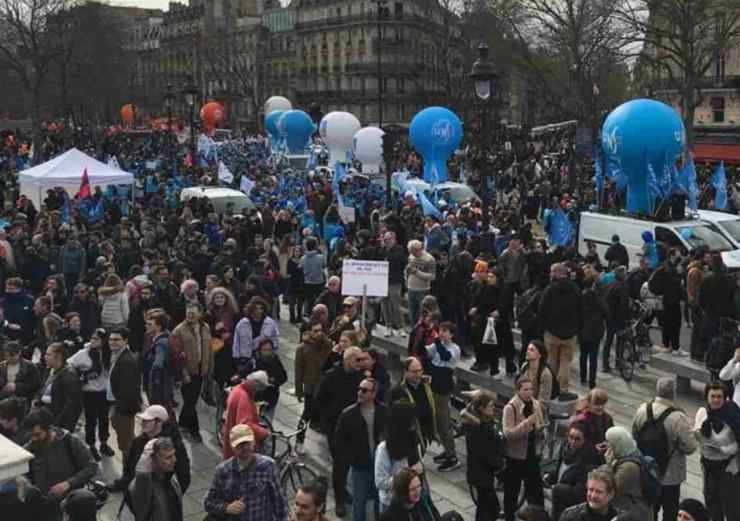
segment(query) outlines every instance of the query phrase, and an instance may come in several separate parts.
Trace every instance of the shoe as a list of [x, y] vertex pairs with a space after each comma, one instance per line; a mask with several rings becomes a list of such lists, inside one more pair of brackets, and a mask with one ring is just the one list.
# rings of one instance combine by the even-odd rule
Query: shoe
[[596, 382], [591, 382], [587, 385], [589, 385], [589, 389], [594, 389], [596, 386]]
[[682, 357], [680, 358], [686, 357], [688, 356], [688, 352], [687, 354], [679, 349], [678, 350], [674, 350], [672, 353], [672, 356], [677, 357]]
[[202, 437], [199, 431], [193, 430], [194, 431], [190, 431], [190, 435], [193, 441], [197, 443], [202, 443], [203, 441]]
[[295, 446], [295, 452], [300, 456], [304, 455], [305, 453], [304, 443], [302, 442], [298, 442]]
[[398, 329], [396, 332], [397, 336], [402, 337], [400, 338], [405, 338], [408, 336], [405, 330], [403, 329]]
[[433, 461], [436, 463], [440, 463], [448, 459], [446, 453], [442, 453], [433, 457]]
[[561, 392], [559, 396], [558, 397], [558, 401], [565, 402], [570, 401], [574, 401], [578, 399], [578, 395], [568, 392]]
[[500, 372], [496, 372], [491, 375], [494, 380], [502, 380], [503, 378], [503, 374]]
[[612, 373], [612, 369], [610, 365], [606, 364], [604, 364], [602, 368], [602, 372], [607, 373]]
[[474, 354], [470, 349], [465, 348], [461, 350], [461, 358], [463, 359], [467, 359], [472, 358]]
[[490, 366], [488, 364], [475, 362], [470, 368], [470, 370], [476, 372], [481, 372], [489, 370]]
[[335, 511], [335, 515], [340, 518], [344, 518], [347, 514], [347, 512], [346, 507], [342, 504], [338, 504], [340, 505], [336, 505]]
[[386, 332], [384, 333], [384, 337], [387, 338], [389, 338], [393, 336], [393, 330], [389, 328], [386, 328]]
[[459, 459], [455, 458], [448, 458], [436, 469], [440, 472], [447, 472], [451, 471], [460, 467]]
[[96, 462], [101, 462], [102, 458], [96, 447], [93, 445], [89, 445], [89, 450], [93, 458]]
[[114, 450], [106, 443], [102, 443], [100, 447], [100, 452], [103, 456], [108, 457], [113, 457], [115, 454]]
[[513, 376], [517, 374], [518, 370], [517, 366], [514, 364], [507, 364], [506, 367], [506, 372], [508, 376]]

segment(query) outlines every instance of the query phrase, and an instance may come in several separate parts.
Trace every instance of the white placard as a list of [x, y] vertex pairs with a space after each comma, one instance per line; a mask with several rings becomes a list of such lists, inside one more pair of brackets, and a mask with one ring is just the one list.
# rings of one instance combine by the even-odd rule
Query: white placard
[[342, 295], [363, 296], [363, 287], [366, 287], [367, 296], [385, 297], [388, 296], [389, 264], [387, 261], [369, 261], [344, 259], [342, 269]]
[[354, 223], [356, 219], [355, 214], [355, 207], [349, 207], [341, 205], [338, 205], [338, 213], [341, 220], [344, 224]]

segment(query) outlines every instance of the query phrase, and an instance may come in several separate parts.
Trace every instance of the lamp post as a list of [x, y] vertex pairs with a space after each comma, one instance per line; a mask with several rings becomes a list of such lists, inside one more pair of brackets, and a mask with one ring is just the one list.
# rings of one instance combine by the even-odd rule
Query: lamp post
[[487, 143], [491, 142], [489, 135], [489, 119], [490, 105], [495, 94], [497, 76], [493, 64], [489, 58], [489, 47], [485, 42], [481, 42], [478, 47], [478, 57], [472, 66], [469, 76], [474, 85], [476, 97], [481, 101], [481, 126], [480, 131], [481, 137], [480, 141], [481, 151], [483, 155], [483, 172], [481, 172], [481, 178], [483, 182], [482, 193], [482, 212], [484, 225], [488, 225], [488, 205], [489, 199], [486, 195], [487, 179], [492, 173], [488, 170], [489, 164]]
[[381, 20], [385, 18], [387, 13], [386, 0], [376, 0], [376, 15], [377, 37], [377, 50], [376, 54], [377, 62], [377, 99], [378, 121], [378, 128], [382, 128], [383, 122], [383, 103], [382, 98], [383, 94], [382, 59], [382, 33]]
[[175, 100], [175, 96], [172, 84], [167, 84], [164, 99], [165, 107], [167, 111], [168, 125], [167, 145], [169, 148], [169, 153], [171, 162], [174, 162], [174, 148], [172, 132], [172, 111]]
[[197, 86], [195, 84], [192, 76], [189, 76], [182, 92], [184, 97], [185, 102], [189, 109], [190, 137], [190, 149], [192, 162], [195, 162], [196, 152], [194, 118], [194, 108], [197, 97], [199, 93]]

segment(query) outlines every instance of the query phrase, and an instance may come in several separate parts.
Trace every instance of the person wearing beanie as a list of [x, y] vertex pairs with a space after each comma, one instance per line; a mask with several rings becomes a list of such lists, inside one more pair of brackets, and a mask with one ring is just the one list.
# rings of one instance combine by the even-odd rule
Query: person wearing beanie
[[710, 521], [709, 513], [705, 506], [700, 501], [690, 498], [688, 498], [683, 500], [679, 503], [677, 521]]
[[643, 494], [643, 487], [640, 462], [641, 455], [636, 443], [628, 430], [620, 426], [616, 426], [608, 429], [605, 436], [608, 447], [605, 454], [605, 460], [614, 472], [616, 488], [613, 504], [617, 509], [631, 512], [636, 520], [643, 521], [653, 521], [653, 515], [652, 508]]
[[79, 489], [71, 492], [61, 504], [61, 508], [64, 515], [64, 521], [96, 521], [96, 517], [97, 507], [95, 494], [88, 490], [84, 489]]

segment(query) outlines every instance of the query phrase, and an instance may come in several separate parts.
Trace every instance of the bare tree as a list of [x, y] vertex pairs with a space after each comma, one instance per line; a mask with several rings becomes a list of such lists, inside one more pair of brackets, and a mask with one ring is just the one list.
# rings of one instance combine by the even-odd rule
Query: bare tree
[[48, 82], [50, 70], [55, 60], [59, 58], [62, 49], [57, 43], [50, 28], [59, 14], [69, 5], [68, 0], [0, 0], [0, 64], [8, 68], [18, 79], [30, 98], [30, 110], [33, 132], [33, 141], [36, 153], [33, 158], [37, 161], [41, 160], [41, 107], [43, 91]]
[[[619, 14], [624, 23], [630, 25], [643, 45], [637, 68], [639, 79], [652, 90], [656, 88], [673, 89], [678, 93], [688, 143], [693, 142], [695, 109], [702, 103], [702, 80], [710, 71], [713, 65], [731, 48], [740, 43], [740, 0], [632, 0], [621, 5]], [[655, 84], [654, 79], [659, 79], [659, 85]]]
[[[519, 65], [527, 73], [527, 77], [537, 85], [537, 95], [555, 108], [565, 118], [579, 120], [597, 127], [600, 119], [599, 108], [620, 99], [624, 92], [611, 92], [615, 77], [626, 76], [629, 45], [634, 41], [632, 27], [616, 16], [630, 0], [490, 0], [492, 8], [508, 21], [510, 35], [517, 40]], [[626, 89], [626, 82], [621, 82], [622, 89]]]

